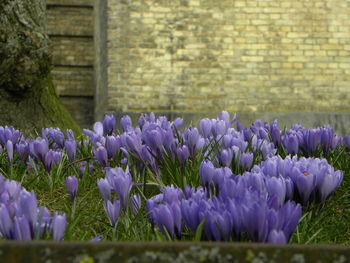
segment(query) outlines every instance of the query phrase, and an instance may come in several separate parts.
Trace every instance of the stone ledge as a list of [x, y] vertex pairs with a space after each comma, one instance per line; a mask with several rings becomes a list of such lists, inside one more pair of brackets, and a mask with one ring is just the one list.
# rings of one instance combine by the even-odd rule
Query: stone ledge
[[36, 262], [73, 262], [90, 263], [97, 262], [101, 263], [116, 262], [138, 262], [142, 263], [151, 262], [218, 262], [258, 262], [262, 263], [273, 262], [301, 262], [349, 262], [350, 258], [350, 249], [346, 246], [314, 245], [278, 245], [251, 243], [221, 243], [203, 242], [199, 243], [189, 242], [149, 242], [145, 243], [137, 242], [114, 243], [110, 242], [93, 243], [63, 242], [59, 243], [55, 242], [0, 242], [0, 260], [7, 263], [18, 262], [25, 262], [29, 263]]

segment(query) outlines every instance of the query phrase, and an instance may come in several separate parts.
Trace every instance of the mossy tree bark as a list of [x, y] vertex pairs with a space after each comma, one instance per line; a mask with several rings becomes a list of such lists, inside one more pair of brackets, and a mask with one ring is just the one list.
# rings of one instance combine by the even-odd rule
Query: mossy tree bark
[[60, 102], [54, 88], [50, 72], [51, 68], [51, 55], [49, 51], [49, 40], [46, 33], [45, 0], [0, 0], [0, 59], [0, 125], [12, 125], [26, 133], [40, 132], [42, 127], [58, 127], [62, 129], [73, 129], [76, 133], [81, 130], [74, 121], [69, 113]]

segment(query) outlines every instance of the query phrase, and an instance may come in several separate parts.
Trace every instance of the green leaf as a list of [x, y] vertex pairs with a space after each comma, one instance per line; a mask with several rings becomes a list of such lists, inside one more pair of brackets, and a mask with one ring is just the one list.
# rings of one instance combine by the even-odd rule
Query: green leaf
[[205, 222], [205, 220], [206, 222], [205, 217], [200, 224], [198, 226], [195, 234], [195, 238], [194, 241], [200, 241], [201, 239], [202, 234]]

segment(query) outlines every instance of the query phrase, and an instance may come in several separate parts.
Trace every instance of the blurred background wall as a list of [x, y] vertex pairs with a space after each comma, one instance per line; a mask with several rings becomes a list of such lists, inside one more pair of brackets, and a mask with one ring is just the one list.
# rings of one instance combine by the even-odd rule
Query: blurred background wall
[[315, 112], [333, 112], [348, 113], [350, 108], [350, 0], [180, 0], [176, 1], [162, 0], [48, 0], [48, 28], [53, 44], [54, 76], [58, 91], [64, 102], [82, 126], [91, 123], [94, 118], [100, 118], [104, 112], [127, 113], [147, 111], [189, 113], [210, 113], [225, 110], [232, 112], [257, 113]]

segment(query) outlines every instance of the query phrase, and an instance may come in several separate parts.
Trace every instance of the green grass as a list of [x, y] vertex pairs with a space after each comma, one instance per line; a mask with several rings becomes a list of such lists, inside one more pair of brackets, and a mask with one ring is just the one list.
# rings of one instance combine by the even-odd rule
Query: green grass
[[[0, 154], [0, 171], [6, 178], [20, 181], [28, 191], [35, 190], [39, 205], [47, 206], [51, 213], [55, 211], [61, 211], [66, 213], [68, 222], [65, 240], [89, 240], [98, 235], [102, 235], [103, 240], [138, 241], [165, 240], [159, 233], [155, 232], [147, 218], [145, 210], [145, 199], [159, 193], [153, 174], [147, 170], [143, 170], [144, 176], [155, 183], [144, 187], [134, 187], [132, 191], [142, 193], [142, 208], [136, 217], [122, 215], [115, 230], [111, 226], [103, 207], [103, 202], [97, 187], [96, 180], [105, 177], [104, 170], [96, 163], [94, 172], [87, 172], [80, 178], [77, 170], [79, 163], [75, 162], [71, 163], [65, 155], [60, 164], [51, 171], [50, 176], [43, 170], [28, 169], [16, 156], [13, 167], [9, 166], [5, 151]], [[325, 155], [331, 165], [345, 172], [342, 184], [328, 200], [319, 204], [315, 204], [303, 208], [303, 215], [298, 227], [292, 237], [290, 243], [311, 244], [337, 244], [350, 245], [350, 155], [341, 147]], [[75, 174], [79, 179], [77, 199], [73, 202], [64, 185], [64, 178]], [[177, 164], [169, 161], [161, 167], [162, 174], [170, 176], [172, 172], [177, 173], [181, 172]], [[189, 163], [186, 168], [191, 170], [191, 178], [198, 173], [198, 169], [203, 156], [199, 156], [193, 163]], [[92, 161], [92, 156], [87, 151], [79, 154], [77, 158], [83, 160]], [[190, 239], [185, 232], [183, 240]], [[193, 179], [195, 184], [199, 183]], [[133, 169], [134, 174], [137, 169]]]

